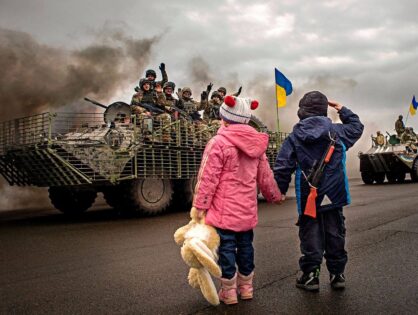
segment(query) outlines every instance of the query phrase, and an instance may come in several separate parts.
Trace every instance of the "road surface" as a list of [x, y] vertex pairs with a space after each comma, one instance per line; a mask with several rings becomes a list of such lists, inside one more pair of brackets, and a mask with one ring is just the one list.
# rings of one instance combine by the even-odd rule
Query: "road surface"
[[197, 290], [190, 288], [186, 280], [188, 269], [181, 259], [180, 252], [172, 237], [175, 229], [188, 222], [187, 212], [173, 212], [154, 218], [125, 218], [103, 205], [85, 214], [83, 218], [70, 220], [52, 210], [25, 210], [0, 213], [0, 313], [5, 314], [281, 314], [346, 314], [361, 313], [418, 314], [418, 184], [384, 185], [365, 186], [358, 180], [352, 180], [351, 185], [353, 204], [345, 209], [349, 260], [346, 271], [347, 287], [344, 292], [335, 292], [330, 289], [325, 265], [322, 266], [320, 293], [302, 292], [294, 286], [299, 254], [296, 221], [295, 199], [291, 199], [281, 206], [259, 203], [259, 224], [255, 232], [256, 266], [255, 299], [232, 306], [210, 307]]

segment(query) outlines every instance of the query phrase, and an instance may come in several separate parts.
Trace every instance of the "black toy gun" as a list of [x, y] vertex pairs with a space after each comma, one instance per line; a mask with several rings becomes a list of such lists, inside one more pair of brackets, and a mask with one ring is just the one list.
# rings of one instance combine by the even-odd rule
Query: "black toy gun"
[[323, 174], [324, 170], [326, 166], [329, 162], [334, 151], [335, 147], [335, 134], [333, 138], [329, 133], [330, 142], [326, 151], [319, 163], [315, 164], [314, 165], [309, 175], [306, 179], [310, 187], [310, 192], [308, 196], [305, 208], [304, 215], [311, 216], [312, 218], [316, 218], [317, 210], [316, 212], [316, 207], [317, 189]]

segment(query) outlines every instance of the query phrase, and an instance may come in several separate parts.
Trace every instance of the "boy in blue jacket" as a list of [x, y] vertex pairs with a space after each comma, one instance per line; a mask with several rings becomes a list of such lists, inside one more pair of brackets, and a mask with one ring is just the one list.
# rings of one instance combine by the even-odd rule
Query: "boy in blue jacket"
[[[346, 169], [346, 152], [361, 136], [364, 128], [357, 115], [347, 108], [335, 102], [328, 101], [325, 95], [317, 91], [313, 91], [304, 95], [299, 104], [298, 114], [300, 121], [294, 126], [293, 131], [284, 142], [277, 156], [274, 168], [275, 177], [283, 197], [287, 192], [292, 175], [295, 171], [295, 186], [299, 218], [298, 222], [299, 228], [300, 247], [302, 254], [299, 263], [302, 274], [296, 279], [296, 287], [311, 291], [319, 291], [319, 274], [323, 256], [326, 260], [326, 265], [330, 275], [330, 282], [333, 289], [343, 289], [345, 285], [344, 269], [347, 262], [347, 253], [345, 249], [345, 229], [343, 211], [343, 206], [350, 204], [350, 197]], [[330, 143], [331, 137], [336, 140], [335, 149], [328, 164], [325, 168], [318, 186], [316, 202], [317, 218], [303, 215], [310, 189], [307, 178], [314, 165], [319, 163]], [[327, 116], [327, 107], [333, 107], [338, 113], [343, 124], [334, 124]]]

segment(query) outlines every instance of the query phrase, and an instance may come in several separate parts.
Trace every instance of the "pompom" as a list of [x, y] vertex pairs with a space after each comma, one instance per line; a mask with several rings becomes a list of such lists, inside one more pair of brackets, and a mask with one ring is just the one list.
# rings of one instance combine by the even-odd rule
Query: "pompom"
[[232, 96], [229, 95], [225, 97], [224, 102], [227, 106], [232, 107], [234, 107], [236, 103], [235, 98]]
[[257, 109], [259, 104], [257, 100], [252, 100], [251, 103], [251, 110], [253, 110]]

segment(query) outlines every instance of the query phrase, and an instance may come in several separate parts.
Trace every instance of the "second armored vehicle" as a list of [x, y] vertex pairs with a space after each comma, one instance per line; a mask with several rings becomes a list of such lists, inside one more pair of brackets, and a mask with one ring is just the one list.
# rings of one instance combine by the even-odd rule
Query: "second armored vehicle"
[[380, 184], [384, 182], [386, 178], [389, 183], [404, 182], [407, 174], [410, 174], [412, 181], [417, 182], [418, 180], [418, 155], [417, 150], [418, 144], [416, 139], [401, 142], [396, 135], [389, 135], [381, 141], [377, 141], [374, 137], [372, 141], [372, 146], [368, 151], [359, 153], [360, 163], [360, 170], [362, 179], [365, 184], [371, 184], [375, 183]]

